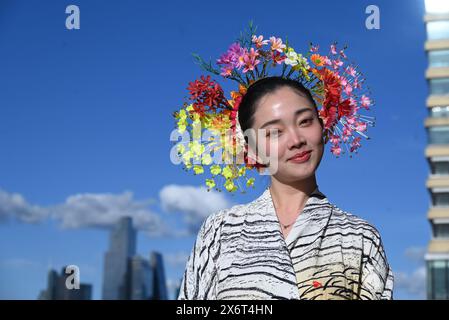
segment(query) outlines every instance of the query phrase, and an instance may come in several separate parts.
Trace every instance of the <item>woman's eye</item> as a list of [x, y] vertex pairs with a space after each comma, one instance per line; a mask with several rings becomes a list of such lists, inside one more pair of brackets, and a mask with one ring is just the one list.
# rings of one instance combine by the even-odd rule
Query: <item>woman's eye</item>
[[281, 135], [282, 131], [277, 129], [278, 130], [267, 130], [266, 137], [277, 137]]
[[307, 124], [312, 122], [314, 120], [311, 118], [307, 118], [309, 119], [306, 119], [300, 122], [300, 124], [302, 124], [306, 123]]

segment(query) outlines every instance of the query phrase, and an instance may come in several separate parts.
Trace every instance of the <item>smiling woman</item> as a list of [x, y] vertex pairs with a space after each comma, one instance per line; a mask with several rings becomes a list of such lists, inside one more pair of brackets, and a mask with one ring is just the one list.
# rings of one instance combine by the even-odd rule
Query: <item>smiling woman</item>
[[279, 134], [269, 136], [267, 150], [277, 142], [278, 171], [271, 177], [271, 185], [254, 201], [215, 213], [207, 218], [202, 226], [187, 264], [180, 292], [179, 299], [392, 299], [393, 276], [384, 251], [379, 233], [376, 228], [357, 216], [345, 212], [330, 202], [318, 187], [315, 174], [323, 155], [323, 122], [319, 117], [313, 100], [301, 85], [278, 77], [272, 77], [251, 85], [240, 106], [239, 120], [243, 129], [249, 126], [255, 129], [276, 129]]
[[[355, 94], [361, 86], [358, 72], [350, 66], [339, 73], [344, 53], [331, 46], [331, 55], [334, 59], [314, 53], [310, 58], [315, 67], [311, 68], [302, 56], [283, 44], [280, 38], [270, 37], [271, 47], [266, 51], [261, 48], [269, 42], [262, 37], [252, 34], [251, 41], [242, 41], [243, 49], [236, 43], [217, 61], [224, 66], [221, 75], [236, 79], [248, 79], [240, 84], [239, 92], [233, 92], [231, 102], [223, 100], [223, 93], [217, 83], [204, 79], [189, 86], [195, 103], [188, 107], [198, 125], [202, 121], [207, 125], [218, 123], [226, 128], [222, 121], [225, 116], [235, 136], [250, 131], [256, 134], [243, 135], [246, 168], [250, 167], [270, 172], [271, 183], [255, 200], [213, 213], [203, 221], [187, 263], [178, 299], [393, 299], [393, 276], [378, 230], [367, 221], [336, 206], [318, 188], [316, 172], [322, 159], [326, 142], [332, 142], [331, 153], [340, 156], [340, 142], [350, 143], [352, 152], [358, 148], [360, 138], [353, 137], [353, 132], [363, 133], [368, 122], [356, 112], [362, 106], [371, 104], [368, 96]], [[285, 68], [280, 76], [265, 76], [267, 61], [274, 65], [285, 63], [293, 66], [288, 73]], [[232, 175], [228, 172], [224, 175], [229, 186]], [[288, 77], [296, 71], [300, 73], [296, 78]], [[257, 68], [259, 56], [264, 66]], [[239, 75], [236, 70], [242, 67], [244, 75]], [[337, 128], [341, 122], [344, 128]], [[252, 42], [257, 49], [250, 47]]]

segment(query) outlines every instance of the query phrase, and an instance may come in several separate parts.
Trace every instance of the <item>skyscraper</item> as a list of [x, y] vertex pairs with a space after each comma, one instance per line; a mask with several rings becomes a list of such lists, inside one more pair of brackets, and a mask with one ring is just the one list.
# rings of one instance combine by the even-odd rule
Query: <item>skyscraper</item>
[[132, 300], [145, 300], [152, 299], [154, 292], [154, 271], [151, 267], [149, 261], [139, 256], [136, 256], [130, 259], [129, 269], [130, 297], [128, 297]]
[[151, 267], [154, 271], [153, 275], [154, 279], [154, 283], [153, 286], [154, 290], [152, 299], [157, 300], [167, 300], [168, 298], [164, 268], [162, 256], [159, 252], [152, 252], [150, 256], [150, 263]]
[[428, 217], [432, 230], [432, 238], [429, 244], [426, 256], [427, 272], [427, 299], [449, 299], [449, 1], [437, 0], [425, 0], [426, 12], [424, 18], [427, 34], [427, 40], [425, 44], [429, 64], [426, 73], [429, 89], [429, 95], [427, 101], [428, 117], [425, 122], [428, 135], [428, 145], [425, 151], [425, 155], [429, 163], [431, 172], [427, 181], [427, 186], [431, 199], [431, 203], [428, 213]]
[[68, 289], [66, 285], [66, 281], [69, 274], [65, 274], [66, 267], [63, 267], [60, 275], [59, 276], [55, 270], [50, 270], [48, 274], [47, 287], [46, 289], [41, 291], [38, 298], [40, 300], [91, 300], [92, 294], [92, 285], [86, 284], [81, 283], [78, 289]]
[[132, 224], [132, 219], [129, 217], [123, 217], [118, 222], [110, 234], [110, 246], [105, 255], [104, 266], [103, 287], [102, 298], [109, 300], [127, 299], [129, 292], [129, 287], [126, 281], [129, 259], [135, 255], [136, 251], [136, 232]]

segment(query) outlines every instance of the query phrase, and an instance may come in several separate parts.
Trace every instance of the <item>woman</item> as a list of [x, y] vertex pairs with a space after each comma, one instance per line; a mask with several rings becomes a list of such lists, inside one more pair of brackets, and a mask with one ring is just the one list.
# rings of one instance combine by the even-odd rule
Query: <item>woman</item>
[[[186, 266], [178, 299], [393, 299], [393, 275], [388, 263], [379, 232], [368, 222], [339, 208], [330, 202], [318, 188], [315, 173], [322, 159], [324, 147], [324, 125], [310, 92], [300, 82], [280, 77], [266, 77], [249, 85], [239, 105], [238, 121], [242, 130], [253, 129], [266, 133], [266, 152], [271, 158], [270, 149], [276, 144], [277, 170], [271, 176], [271, 183], [259, 197], [250, 203], [235, 206], [212, 214], [202, 224]], [[254, 143], [260, 148], [261, 135]]]

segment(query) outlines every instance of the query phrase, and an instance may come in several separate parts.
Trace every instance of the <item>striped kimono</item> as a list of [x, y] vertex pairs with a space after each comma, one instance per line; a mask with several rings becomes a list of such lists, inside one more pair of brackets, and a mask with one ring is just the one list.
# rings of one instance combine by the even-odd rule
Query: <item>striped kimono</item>
[[219, 211], [207, 217], [202, 224], [191, 252], [186, 266], [178, 298], [182, 300], [191, 299], [326, 299], [393, 299], [393, 274], [386, 257], [380, 235], [376, 228], [363, 219], [343, 211], [329, 202], [327, 198], [317, 187], [309, 197], [288, 236], [284, 239], [268, 188], [255, 201]]

